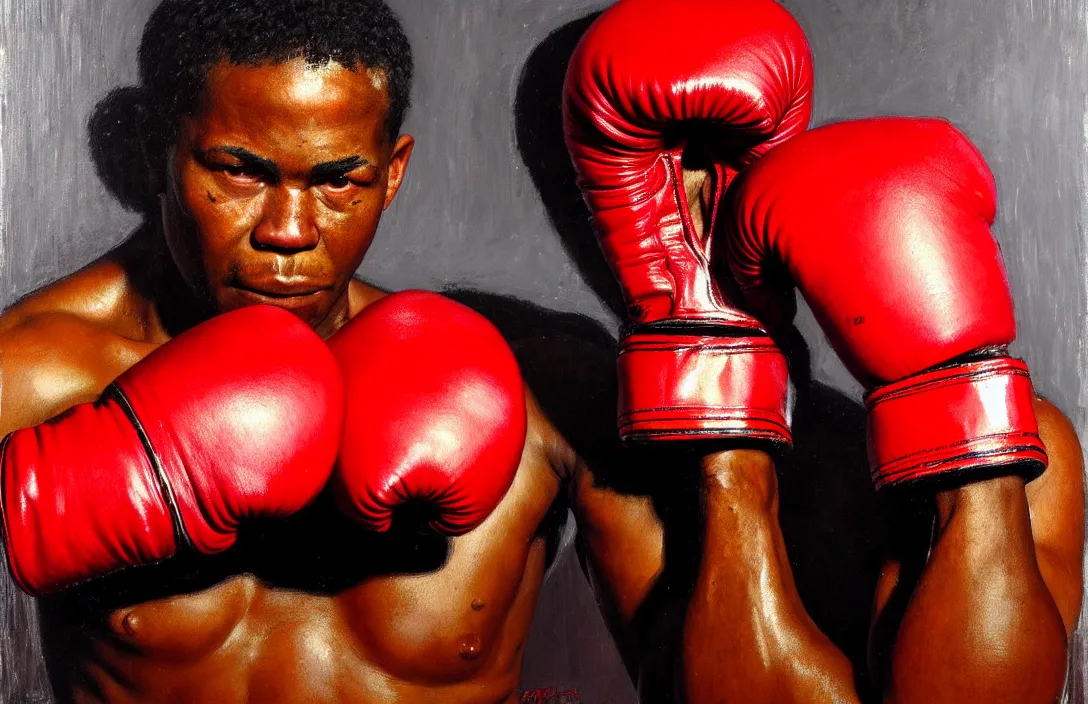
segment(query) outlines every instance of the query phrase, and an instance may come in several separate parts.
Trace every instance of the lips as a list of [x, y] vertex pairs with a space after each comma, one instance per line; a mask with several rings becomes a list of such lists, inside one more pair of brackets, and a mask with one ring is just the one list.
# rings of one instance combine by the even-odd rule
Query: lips
[[314, 295], [329, 290], [331, 286], [306, 278], [295, 277], [289, 278], [274, 277], [272, 278], [250, 279], [238, 279], [232, 282], [232, 287], [244, 292], [267, 298], [280, 299], [305, 297]]

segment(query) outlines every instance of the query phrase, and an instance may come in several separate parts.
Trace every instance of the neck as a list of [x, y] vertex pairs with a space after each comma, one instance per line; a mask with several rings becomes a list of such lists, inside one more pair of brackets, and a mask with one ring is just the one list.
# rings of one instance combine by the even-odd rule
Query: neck
[[334, 304], [327, 315], [313, 326], [315, 331], [324, 339], [328, 339], [349, 321], [357, 312], [351, 304], [352, 281], [350, 282], [344, 291]]
[[208, 301], [199, 299], [182, 279], [158, 229], [146, 222], [122, 247], [122, 255], [138, 293], [151, 304], [157, 326], [165, 337], [170, 338], [214, 316], [214, 307]]

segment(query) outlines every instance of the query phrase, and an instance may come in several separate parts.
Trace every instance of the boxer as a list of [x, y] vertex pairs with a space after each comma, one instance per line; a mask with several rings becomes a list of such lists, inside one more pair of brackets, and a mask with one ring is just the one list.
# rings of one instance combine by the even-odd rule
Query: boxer
[[[41, 600], [51, 678], [60, 699], [71, 701], [516, 702], [522, 653], [555, 532], [555, 510], [572, 506], [600, 601], [647, 702], [673, 698], [671, 667], [655, 680], [641, 665], [660, 651], [651, 635], [650, 595], [667, 591], [664, 523], [650, 494], [616, 489], [580, 456], [523, 388], [504, 342], [481, 317], [433, 293], [386, 293], [353, 277], [404, 177], [414, 140], [401, 132], [412, 75], [411, 49], [394, 15], [381, 1], [165, 0], [150, 18], [140, 48], [141, 103], [135, 111], [157, 208], [151, 224], [92, 265], [20, 301], [0, 318], [3, 522], [9, 565], [19, 584]], [[748, 473], [766, 469], [766, 454], [746, 447], [789, 443], [784, 363], [759, 325], [716, 301], [710, 324], [747, 331], [750, 344], [701, 348], [696, 335], [680, 331], [705, 386], [692, 399], [681, 389], [682, 354], [632, 346], [623, 377], [636, 435], [714, 438], [714, 444], [656, 454], [676, 479], [690, 466], [724, 497], [752, 494]], [[728, 28], [693, 46], [688, 69], [713, 77], [734, 71], [757, 92], [737, 93], [707, 82], [709, 100], [764, 116], [739, 148], [754, 155], [804, 129], [811, 92], [811, 58], [798, 24], [772, 0], [707, 3], [673, 0], [671, 18]], [[769, 59], [762, 69], [735, 56], [753, 31]], [[664, 417], [641, 411], [653, 398], [677, 400]], [[660, 12], [639, 13], [644, 28], [660, 24]], [[705, 261], [685, 285], [708, 282]], [[602, 461], [630, 471], [620, 455]], [[736, 535], [724, 522], [715, 534]]]
[[[146, 152], [161, 181], [161, 223], [83, 271], [19, 303], [3, 319], [4, 431], [27, 428], [7, 441], [71, 431], [75, 417], [111, 418], [139, 442], [114, 448], [151, 471], [140, 495], [162, 504], [159, 552], [78, 564], [42, 587], [62, 591], [45, 602], [51, 642], [62, 649], [50, 667], [60, 695], [67, 699], [119, 701], [514, 701], [521, 651], [547, 557], [547, 515], [557, 500], [568, 500], [577, 515], [594, 586], [637, 675], [642, 612], [664, 569], [665, 528], [650, 499], [611, 491], [546, 418], [530, 394], [525, 400], [526, 431], [496, 421], [487, 436], [522, 448], [509, 489], [504, 491], [500, 461], [461, 464], [470, 485], [491, 477], [467, 524], [434, 499], [433, 482], [405, 497], [388, 492], [376, 508], [370, 498], [399, 474], [397, 446], [441, 448], [425, 419], [440, 414], [460, 429], [475, 405], [444, 415], [427, 410], [449, 406], [440, 391], [467, 368], [458, 343], [487, 340], [489, 328], [467, 315], [467, 334], [429, 333], [456, 316], [441, 302], [404, 301], [351, 278], [404, 174], [413, 141], [398, 132], [408, 92], [409, 47], [380, 3], [222, 3], [166, 2], [149, 24], [141, 54]], [[713, 439], [696, 447], [706, 496], [707, 532], [682, 647], [687, 700], [720, 702], [737, 685], [779, 675], [786, 655], [794, 666], [779, 693], [810, 701], [849, 697], [849, 663], [808, 623], [794, 591], [761, 575], [789, 576], [773, 520], [774, 476], [767, 443], [789, 443], [782, 368], [762, 326], [716, 293], [671, 311], [650, 305], [623, 345], [624, 433], [636, 441]], [[220, 383], [182, 385], [173, 360], [203, 359], [196, 377], [215, 377], [216, 356], [194, 346], [191, 333], [229, 351], [205, 326], [263, 304], [286, 308], [328, 341], [344, 391], [344, 423], [314, 434], [322, 447], [336, 441], [336, 460], [254, 463], [251, 474], [224, 474], [213, 450], [246, 435], [213, 436], [206, 463], [162, 461], [169, 445], [144, 441], [137, 429], [179, 423], [170, 392], [199, 403], [201, 423], [235, 418], [207, 401], [208, 396], [250, 398], [249, 390], [224, 392]], [[726, 177], [798, 133], [806, 124], [812, 67], [797, 26], [773, 2], [677, 3], [664, 18], [643, 2], [637, 17], [656, 30], [668, 19], [719, 30], [690, 57], [696, 80], [731, 71], [763, 92], [730, 92], [708, 84], [706, 100], [741, 114], [769, 105], [761, 125], [718, 147]], [[717, 183], [673, 161], [673, 181], [656, 192], [684, 196], [693, 231], [712, 220]], [[48, 547], [84, 534], [66, 512], [51, 523], [56, 541], [30, 546], [28, 559], [73, 567]], [[729, 59], [752, 31], [771, 46], [768, 75], [752, 75], [752, 64]], [[395, 353], [405, 309], [424, 338], [412, 354]], [[149, 379], [159, 404], [112, 411]], [[275, 492], [234, 492], [272, 478], [286, 478], [291, 501], [277, 501]], [[770, 667], [756, 658], [767, 624], [781, 624]], [[176, 475], [206, 489], [195, 503], [165, 500], [179, 485]], [[707, 264], [698, 261], [676, 290], [707, 290]], [[438, 347], [454, 357], [432, 377], [418, 361]], [[242, 508], [208, 522], [219, 541], [199, 541], [201, 522], [219, 506]], [[297, 413], [279, 385], [257, 375], [255, 386]], [[42, 497], [23, 482], [12, 504], [23, 509]], [[242, 338], [242, 358], [259, 357], [263, 346]], [[419, 422], [395, 431], [392, 419], [415, 411]], [[463, 496], [459, 485], [441, 474], [446, 496]], [[324, 472], [330, 479], [327, 494], [308, 488]], [[315, 381], [321, 396], [334, 398], [336, 383]], [[650, 689], [645, 701], [667, 701], [673, 692]], [[670, 441], [666, 456], [681, 464], [685, 453]], [[667, 400], [669, 414], [657, 414], [647, 401]], [[665, 144], [667, 129], [659, 125], [649, 142]], [[397, 398], [404, 386], [426, 403]], [[699, 378], [694, 395], [677, 380]], [[501, 345], [484, 359], [501, 365]], [[706, 46], [723, 48], [701, 65]], [[701, 17], [716, 5], [731, 14]], [[763, 693], [750, 685], [742, 701]], [[436, 434], [465, 441], [466, 432]], [[118, 534], [130, 541], [133, 523]], [[517, 396], [508, 382], [501, 397]]]
[[[733, 27], [693, 11], [698, 20], [676, 27], [676, 7], [653, 0], [625, 0], [604, 13], [582, 40], [568, 68], [564, 106], [568, 146], [606, 255], [625, 293], [630, 319], [620, 349], [620, 432], [646, 442], [689, 442], [727, 435], [742, 418], [749, 438], [781, 434], [763, 385], [780, 373], [771, 337], [785, 334], [795, 313], [794, 286], [806, 298], [845, 364], [866, 387], [872, 477], [896, 515], [888, 515], [889, 559], [878, 581], [872, 620], [872, 667], [885, 700], [897, 702], [1047, 702], [1056, 700], [1063, 684], [1067, 642], [1077, 622], [1082, 593], [1083, 489], [1080, 445], [1070, 423], [1052, 404], [1034, 395], [1026, 366], [1006, 351], [1015, 338], [1012, 301], [998, 247], [990, 231], [997, 210], [994, 180], [977, 150], [948, 124], [934, 120], [859, 121], [806, 132], [808, 103], [792, 101], [794, 72], [765, 72], [778, 48], [752, 26], [723, 53], [650, 50], [635, 40], [648, 23], [693, 45], [711, 45]], [[801, 702], [859, 700], [850, 664], [809, 618], [796, 591], [779, 524], [773, 456], [752, 448], [741, 472], [714, 473], [715, 463], [740, 452], [707, 458], [705, 553], [687, 611], [681, 679], [690, 701]]]

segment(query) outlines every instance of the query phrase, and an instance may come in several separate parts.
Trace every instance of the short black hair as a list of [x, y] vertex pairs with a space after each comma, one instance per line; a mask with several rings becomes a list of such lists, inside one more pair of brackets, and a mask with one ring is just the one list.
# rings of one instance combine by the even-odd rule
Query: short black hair
[[411, 47], [398, 18], [383, 0], [163, 0], [153, 13], [144, 30], [139, 50], [139, 69], [144, 106], [144, 137], [156, 151], [176, 143], [182, 115], [191, 114], [200, 98], [210, 69], [222, 60], [241, 65], [280, 63], [302, 58], [315, 66], [333, 61], [353, 70], [359, 65], [385, 73], [389, 104], [386, 126], [391, 138], [397, 137], [409, 106], [413, 69]]

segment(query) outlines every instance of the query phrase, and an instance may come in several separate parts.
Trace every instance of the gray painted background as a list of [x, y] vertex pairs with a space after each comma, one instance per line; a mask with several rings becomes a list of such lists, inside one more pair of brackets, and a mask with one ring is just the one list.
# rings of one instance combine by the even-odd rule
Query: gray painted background
[[[879, 114], [946, 115], [977, 142], [997, 175], [1002, 200], [997, 231], [1008, 266], [1021, 331], [1016, 351], [1030, 362], [1037, 388], [1071, 417], [1086, 441], [1088, 347], [1085, 343], [1088, 155], [1085, 150], [1088, 23], [1081, 0], [790, 0], [786, 3], [804, 26], [814, 49], [817, 80], [816, 123]], [[568, 257], [519, 151], [513, 110], [522, 67], [549, 33], [609, 3], [598, 0], [392, 0], [416, 48], [419, 79], [407, 128], [419, 141], [406, 183], [361, 273], [388, 287], [465, 285], [514, 296], [553, 310], [582, 312], [614, 330], [616, 322]], [[138, 221], [105, 193], [89, 160], [84, 123], [96, 103], [110, 89], [134, 80], [137, 39], [155, 0], [0, 0], [0, 307], [92, 260], [122, 239]], [[524, 668], [526, 687], [577, 687], [585, 702], [633, 702], [633, 696], [570, 549], [548, 575]], [[48, 702], [31, 602], [14, 591], [4, 571], [0, 583], [0, 702]], [[816, 377], [857, 397], [857, 390], [808, 316], [799, 324], [810, 344]], [[1073, 701], [1085, 701], [1084, 645], [1079, 643], [1072, 656], [1080, 663], [1071, 679]]]

